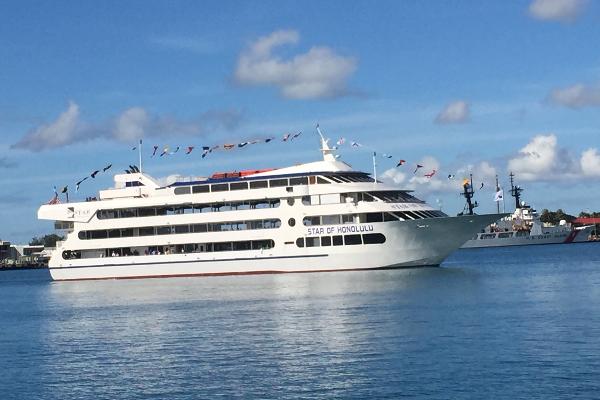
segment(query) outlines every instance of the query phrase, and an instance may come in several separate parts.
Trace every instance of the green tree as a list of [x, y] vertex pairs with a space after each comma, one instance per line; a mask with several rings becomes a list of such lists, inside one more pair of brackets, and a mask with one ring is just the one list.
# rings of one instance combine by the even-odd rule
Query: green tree
[[64, 239], [64, 238], [58, 235], [54, 234], [49, 234], [41, 237], [35, 237], [30, 241], [29, 245], [42, 245], [45, 247], [54, 247], [56, 246], [56, 242]]

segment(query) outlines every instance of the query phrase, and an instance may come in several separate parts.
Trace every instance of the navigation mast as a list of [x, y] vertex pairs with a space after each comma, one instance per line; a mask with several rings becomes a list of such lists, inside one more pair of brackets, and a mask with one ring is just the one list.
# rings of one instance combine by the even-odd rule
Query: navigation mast
[[511, 189], [511, 195], [515, 198], [515, 202], [516, 208], [520, 208], [521, 206], [520, 195], [523, 190], [521, 187], [514, 185], [514, 181], [513, 179], [515, 175], [511, 172], [509, 175], [510, 179]]
[[473, 202], [472, 201], [474, 194], [473, 184], [472, 179], [472, 174], [470, 174], [470, 179], [464, 179], [463, 184], [463, 192], [460, 194], [466, 198], [468, 211], [467, 214], [472, 216], [474, 213], [473, 211], [478, 205], [477, 201]]

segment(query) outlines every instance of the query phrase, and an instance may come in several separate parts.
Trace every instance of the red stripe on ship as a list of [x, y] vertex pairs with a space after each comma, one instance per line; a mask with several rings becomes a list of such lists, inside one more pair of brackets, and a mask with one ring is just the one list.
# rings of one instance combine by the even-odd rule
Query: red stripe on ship
[[579, 232], [579, 230], [573, 229], [567, 237], [563, 243], [572, 243], [578, 234]]

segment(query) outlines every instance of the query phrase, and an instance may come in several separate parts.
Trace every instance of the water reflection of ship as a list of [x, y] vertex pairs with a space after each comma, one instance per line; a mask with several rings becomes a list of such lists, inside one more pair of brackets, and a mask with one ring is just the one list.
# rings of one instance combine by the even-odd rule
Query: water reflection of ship
[[560, 221], [558, 225], [553, 225], [542, 222], [540, 215], [537, 211], [521, 199], [522, 188], [514, 183], [514, 174], [510, 173], [511, 188], [510, 193], [515, 200], [515, 212], [487, 227], [464, 244], [462, 248], [496, 247], [507, 246], [545, 244], [575, 243], [588, 241], [594, 226], [586, 226], [576, 227], [564, 220]]

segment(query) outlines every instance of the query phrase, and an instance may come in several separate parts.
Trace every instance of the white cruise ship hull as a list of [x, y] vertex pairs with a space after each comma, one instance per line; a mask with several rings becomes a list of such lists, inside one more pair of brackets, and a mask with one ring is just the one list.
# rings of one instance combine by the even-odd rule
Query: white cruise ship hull
[[[292, 239], [297, 237], [296, 233], [290, 238], [278, 238], [273, 248], [262, 250], [249, 250], [230, 252], [215, 252], [150, 255], [65, 260], [60, 257], [52, 257], [49, 267], [52, 279], [60, 280], [114, 279], [263, 273], [313, 272], [427, 266], [438, 265], [476, 232], [498, 219], [499, 214], [447, 217], [416, 220], [353, 225], [356, 233], [360, 231], [362, 225], [370, 231], [385, 234], [386, 243], [299, 248]], [[338, 230], [340, 226], [323, 226], [324, 230]], [[306, 227], [300, 226], [297, 232], [306, 232]]]

